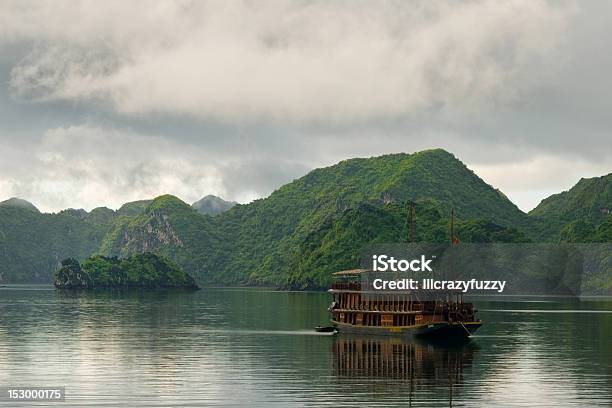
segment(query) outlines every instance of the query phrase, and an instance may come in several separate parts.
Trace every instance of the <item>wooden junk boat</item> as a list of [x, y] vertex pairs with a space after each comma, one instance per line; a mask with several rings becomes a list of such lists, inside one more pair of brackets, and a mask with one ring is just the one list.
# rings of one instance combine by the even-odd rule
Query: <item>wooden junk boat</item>
[[464, 302], [461, 294], [447, 294], [445, 299], [435, 300], [419, 300], [416, 294], [407, 292], [395, 294], [362, 291], [360, 279], [361, 274], [369, 271], [363, 269], [347, 270], [333, 274], [343, 280], [333, 283], [328, 292], [333, 295], [333, 301], [329, 308], [332, 325], [341, 332], [362, 333], [380, 335], [433, 336], [440, 338], [455, 337], [467, 337], [477, 330], [483, 323], [475, 317], [476, 311], [471, 303]]
[[[422, 336], [430, 336], [440, 340], [459, 337], [467, 338], [483, 324], [477, 317], [472, 303], [463, 302], [463, 293], [446, 292], [439, 300], [419, 300], [418, 293], [404, 292], [393, 294], [362, 290], [361, 283], [361, 275], [371, 271], [364, 269], [354, 269], [333, 273], [337, 280], [328, 291], [334, 298], [328, 309], [331, 314], [331, 323], [336, 330], [343, 332], [381, 335]], [[454, 234], [454, 210], [451, 214], [451, 244], [459, 243]], [[412, 207], [409, 216], [413, 218], [413, 211]], [[410, 226], [414, 221], [409, 221]]]

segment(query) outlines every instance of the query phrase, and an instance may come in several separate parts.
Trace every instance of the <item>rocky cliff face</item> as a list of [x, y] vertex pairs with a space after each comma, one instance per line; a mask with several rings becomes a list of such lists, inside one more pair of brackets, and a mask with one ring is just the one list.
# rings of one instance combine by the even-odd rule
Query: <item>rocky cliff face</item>
[[69, 258], [61, 261], [61, 268], [56, 273], [56, 278], [54, 284], [55, 287], [59, 289], [89, 289], [94, 287], [94, 283], [89, 275], [81, 269], [79, 262], [73, 258]]
[[124, 231], [122, 244], [120, 245], [126, 248], [128, 252], [132, 253], [153, 252], [163, 249], [165, 247], [184, 247], [184, 244], [179, 235], [170, 222], [169, 216], [158, 211], [153, 211], [145, 225], [138, 228], [130, 228]]
[[215, 255], [214, 249], [218, 250], [220, 241], [212, 223], [212, 218], [202, 215], [181, 200], [173, 196], [165, 195], [157, 198], [147, 206], [143, 213], [136, 217], [119, 219], [112, 230], [105, 238], [98, 253], [108, 256], [128, 257], [146, 252], [153, 252], [173, 260], [181, 268], [200, 277], [209, 265], [213, 264], [212, 259]]

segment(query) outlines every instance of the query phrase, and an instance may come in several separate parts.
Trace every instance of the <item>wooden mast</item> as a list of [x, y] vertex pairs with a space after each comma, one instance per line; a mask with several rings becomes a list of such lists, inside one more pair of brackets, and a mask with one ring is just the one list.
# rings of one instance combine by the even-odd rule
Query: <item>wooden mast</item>
[[454, 216], [455, 218], [454, 208], [452, 208], [451, 211], [450, 230], [450, 239], [451, 245], [455, 244], [454, 225]]
[[407, 203], [407, 222], [406, 220], [407, 226], [407, 242], [410, 243], [416, 242], [414, 240], [415, 218], [415, 213], [414, 202], [410, 199]]
[[[451, 249], [453, 248], [452, 247], [455, 243], [454, 224], [454, 220], [455, 216], [454, 208], [451, 208], [450, 227], [450, 241]], [[449, 300], [453, 299], [452, 298], [452, 293], [449, 292]], [[451, 263], [451, 267], [452, 269], [452, 265]]]
[[[459, 243], [459, 239], [458, 238], [455, 234], [454, 228], [455, 218], [455, 213], [454, 208], [451, 208], [451, 212], [450, 231], [450, 235], [451, 247]], [[457, 303], [463, 303], [463, 294], [458, 294], [456, 295], [457, 299]]]

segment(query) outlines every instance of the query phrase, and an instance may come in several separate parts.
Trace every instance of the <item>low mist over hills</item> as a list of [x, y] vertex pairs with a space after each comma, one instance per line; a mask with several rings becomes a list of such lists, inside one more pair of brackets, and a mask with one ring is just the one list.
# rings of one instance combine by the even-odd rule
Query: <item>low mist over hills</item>
[[0, 282], [52, 282], [51, 275], [63, 257], [82, 259], [93, 254], [125, 256], [150, 251], [166, 255], [204, 284], [263, 284], [294, 288], [323, 288], [329, 283], [331, 271], [357, 266], [360, 247], [366, 243], [404, 241], [408, 233], [406, 225], [407, 201], [413, 202], [416, 210], [415, 240], [447, 243], [450, 210], [455, 209], [457, 233], [462, 242], [524, 242], [535, 241], [612, 242], [610, 205], [611, 175], [581, 181], [569, 191], [549, 197], [529, 214], [522, 213], [505, 195], [486, 183], [450, 153], [438, 149], [409, 154], [397, 154], [346, 160], [329, 167], [315, 170], [273, 192], [269, 197], [244, 205], [238, 205], [210, 195], [190, 206], [174, 196], [167, 195], [126, 204], [116, 211], [101, 207], [85, 213], [73, 209], [55, 214], [42, 214], [26, 206], [0, 205]]

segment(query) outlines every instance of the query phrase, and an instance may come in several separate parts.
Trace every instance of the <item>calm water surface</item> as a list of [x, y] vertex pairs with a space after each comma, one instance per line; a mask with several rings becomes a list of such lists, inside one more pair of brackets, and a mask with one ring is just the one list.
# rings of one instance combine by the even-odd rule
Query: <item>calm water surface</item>
[[446, 346], [420, 342], [315, 333], [311, 328], [327, 321], [326, 309], [330, 300], [326, 293], [297, 293], [255, 289], [206, 289], [193, 293], [103, 293], [72, 295], [57, 292], [48, 286], [11, 286], [0, 289], [0, 386], [49, 385], [66, 387], [66, 402], [49, 406], [121, 406], [144, 407], [167, 406], [393, 406], [436, 407], [442, 406], [559, 407], [612, 406], [612, 299], [478, 299], [474, 302], [486, 324], [468, 344]]

